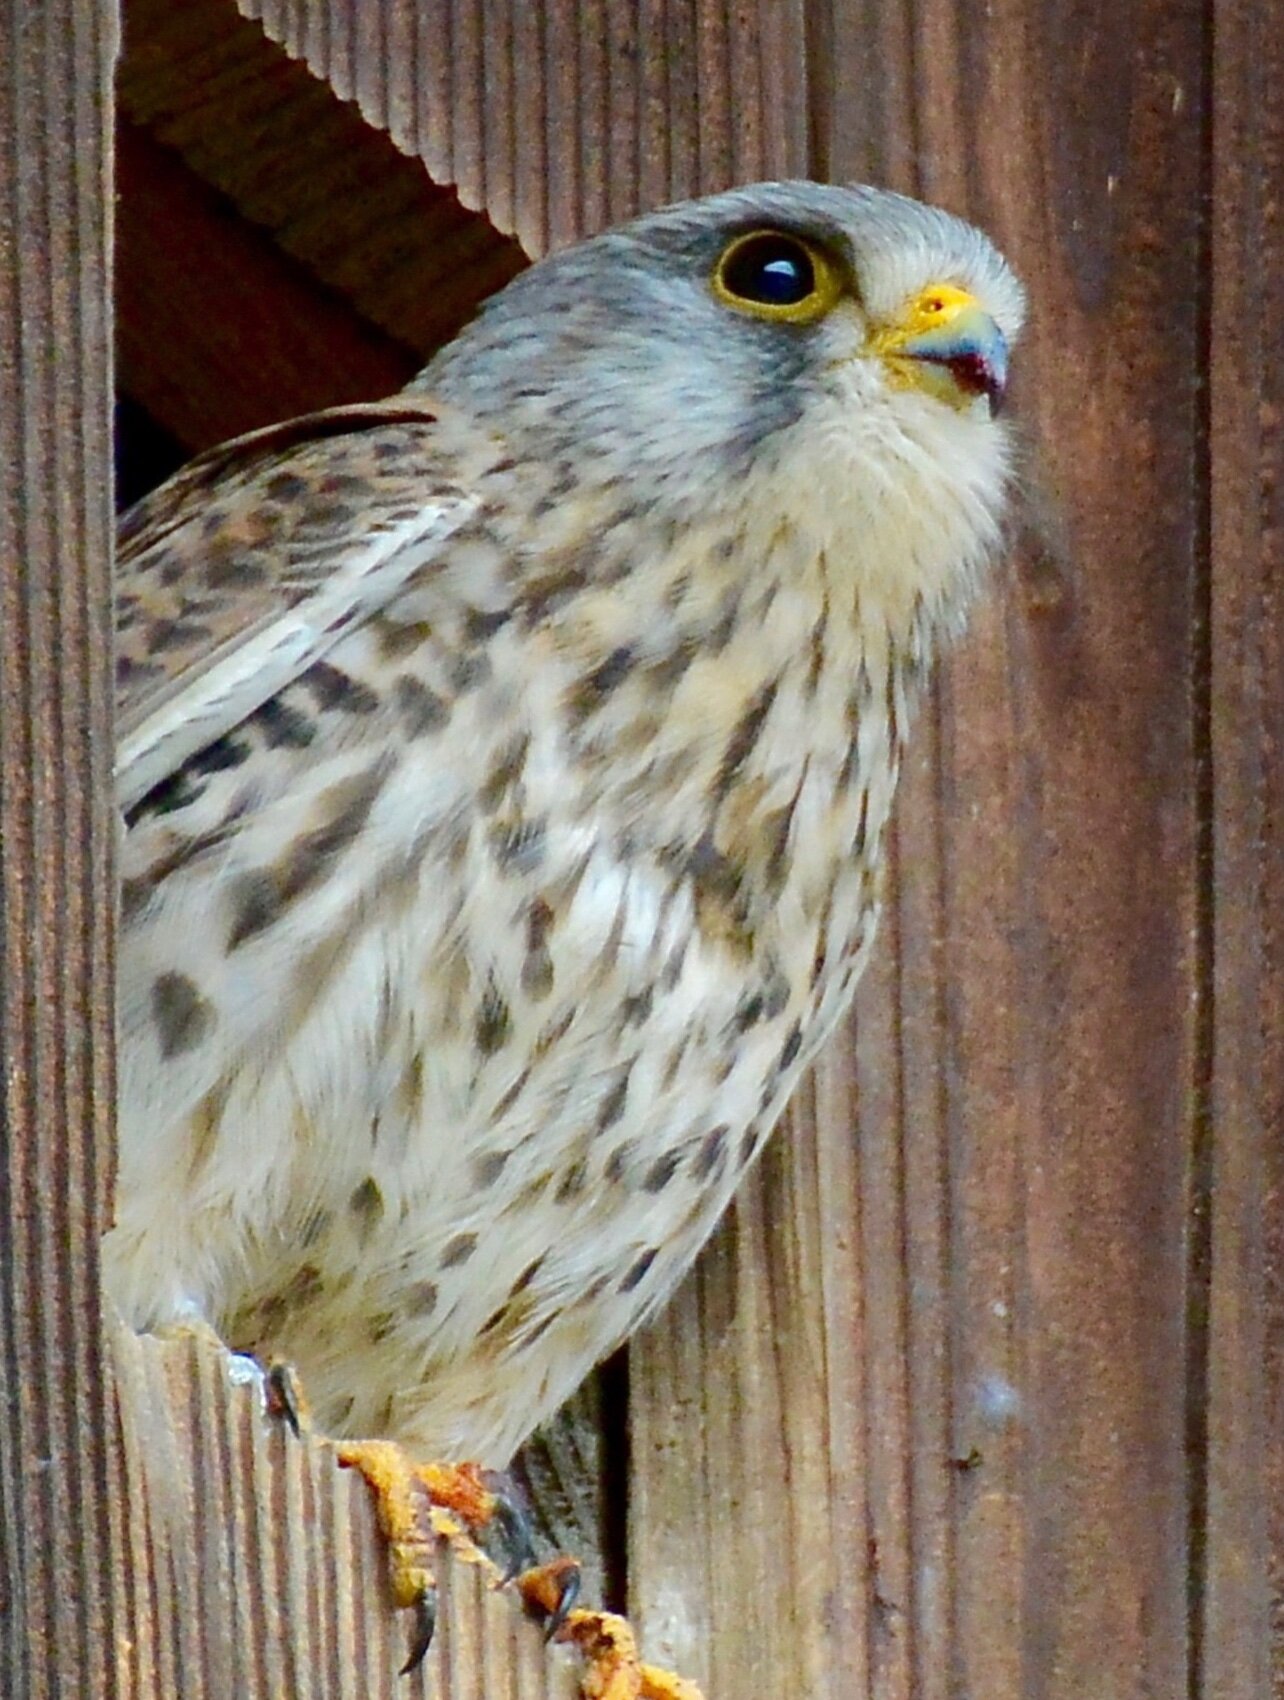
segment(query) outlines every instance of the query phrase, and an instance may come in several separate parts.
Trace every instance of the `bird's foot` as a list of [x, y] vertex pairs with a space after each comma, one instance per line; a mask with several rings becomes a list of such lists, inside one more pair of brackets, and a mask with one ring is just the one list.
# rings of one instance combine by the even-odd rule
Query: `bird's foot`
[[635, 1632], [626, 1618], [612, 1613], [575, 1607], [579, 1586], [579, 1566], [573, 1559], [559, 1558], [517, 1577], [517, 1586], [528, 1609], [545, 1623], [548, 1638], [575, 1645], [586, 1662], [580, 1685], [585, 1700], [703, 1700], [700, 1689], [685, 1678], [639, 1661]]
[[[581, 1570], [576, 1560], [563, 1556], [536, 1567], [528, 1518], [503, 1476], [474, 1465], [417, 1464], [398, 1444], [386, 1441], [338, 1442], [339, 1462], [360, 1472], [374, 1494], [379, 1525], [389, 1549], [392, 1595], [397, 1606], [414, 1612], [415, 1623], [411, 1651], [401, 1673], [412, 1672], [429, 1652], [436, 1620], [436, 1589], [433, 1564], [436, 1541], [446, 1540], [460, 1559], [489, 1568], [496, 1587], [515, 1582], [526, 1608], [543, 1623], [548, 1638], [576, 1646], [587, 1663], [580, 1683], [585, 1700], [702, 1700], [696, 1685], [640, 1662], [633, 1630], [625, 1618], [577, 1607]], [[504, 1563], [497, 1567], [475, 1543], [487, 1535], [495, 1535]]]
[[260, 1393], [265, 1413], [271, 1420], [284, 1421], [297, 1439], [311, 1427], [309, 1408], [296, 1371], [287, 1361], [237, 1350], [229, 1346], [194, 1302], [188, 1301], [176, 1307], [174, 1313], [154, 1330], [159, 1338], [169, 1340], [194, 1340], [214, 1349], [224, 1357], [229, 1380], [235, 1385], [256, 1387]]
[[251, 1354], [229, 1351], [224, 1347], [227, 1357], [229, 1378], [237, 1385], [255, 1386], [259, 1391], [265, 1414], [271, 1421], [284, 1423], [297, 1440], [311, 1430], [310, 1410], [296, 1371], [287, 1361], [273, 1359], [263, 1360]]
[[[416, 1464], [398, 1444], [386, 1441], [338, 1442], [339, 1463], [358, 1470], [373, 1491], [380, 1527], [389, 1550], [392, 1594], [397, 1606], [415, 1613], [412, 1647], [401, 1674], [412, 1672], [422, 1661], [431, 1645], [436, 1619], [436, 1587], [432, 1563], [436, 1542], [444, 1539], [464, 1562], [484, 1564], [495, 1571], [496, 1585], [503, 1585], [531, 1567], [534, 1554], [527, 1517], [500, 1477], [474, 1464]], [[476, 1543], [484, 1534], [495, 1533], [505, 1561], [503, 1568], [495, 1567]]]

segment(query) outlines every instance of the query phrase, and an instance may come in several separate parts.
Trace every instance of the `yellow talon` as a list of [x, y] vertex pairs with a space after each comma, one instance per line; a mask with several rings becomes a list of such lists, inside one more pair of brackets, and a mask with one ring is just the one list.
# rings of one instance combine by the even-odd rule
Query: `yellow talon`
[[398, 1445], [384, 1441], [341, 1442], [336, 1448], [340, 1464], [357, 1469], [373, 1491], [380, 1529], [389, 1548], [392, 1595], [398, 1608], [410, 1608], [434, 1589], [432, 1559], [435, 1529], [429, 1492], [418, 1469]]

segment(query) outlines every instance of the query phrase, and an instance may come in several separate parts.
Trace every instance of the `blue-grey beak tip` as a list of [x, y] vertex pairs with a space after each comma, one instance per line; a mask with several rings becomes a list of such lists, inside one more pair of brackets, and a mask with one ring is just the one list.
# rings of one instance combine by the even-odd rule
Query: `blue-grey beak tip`
[[949, 324], [914, 337], [903, 346], [902, 353], [923, 361], [944, 367], [964, 394], [987, 397], [992, 417], [1000, 411], [1006, 391], [1008, 370], [1008, 346], [1002, 331], [992, 318], [979, 311], [970, 311], [960, 315]]

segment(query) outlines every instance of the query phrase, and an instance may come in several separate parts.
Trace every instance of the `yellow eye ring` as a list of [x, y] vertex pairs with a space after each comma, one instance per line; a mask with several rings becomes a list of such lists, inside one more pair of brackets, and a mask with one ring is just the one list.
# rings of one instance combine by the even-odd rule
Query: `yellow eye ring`
[[835, 260], [819, 246], [786, 231], [763, 229], [739, 235], [724, 248], [714, 268], [710, 284], [715, 295], [724, 304], [740, 312], [767, 320], [803, 324], [813, 322], [828, 313], [843, 291], [843, 276]]

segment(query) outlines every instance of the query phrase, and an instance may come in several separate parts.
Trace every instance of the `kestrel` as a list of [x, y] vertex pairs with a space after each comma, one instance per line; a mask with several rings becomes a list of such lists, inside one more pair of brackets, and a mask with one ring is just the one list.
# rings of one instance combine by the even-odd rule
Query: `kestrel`
[[200, 1315], [235, 1349], [297, 1364], [320, 1429], [498, 1466], [675, 1287], [771, 1132], [800, 1074], [847, 1008], [875, 933], [880, 858], [903, 742], [938, 643], [958, 633], [999, 541], [1010, 448], [997, 408], [1024, 308], [1020, 285], [986, 238], [960, 220], [888, 192], [799, 182], [760, 184], [666, 209], [540, 262], [515, 280], [398, 396], [261, 431], [200, 457], [124, 519], [119, 550], [119, 795], [126, 819], [120, 977], [120, 1169], [105, 1269], [114, 1297], [139, 1329]]

